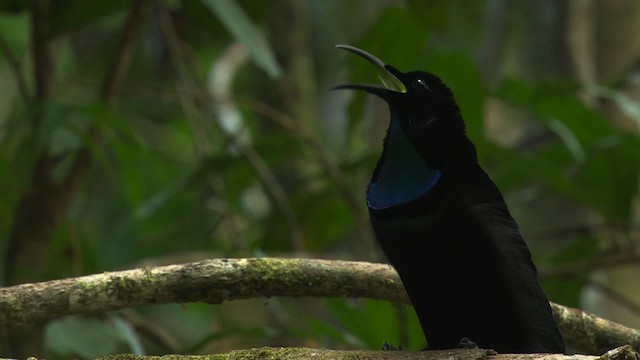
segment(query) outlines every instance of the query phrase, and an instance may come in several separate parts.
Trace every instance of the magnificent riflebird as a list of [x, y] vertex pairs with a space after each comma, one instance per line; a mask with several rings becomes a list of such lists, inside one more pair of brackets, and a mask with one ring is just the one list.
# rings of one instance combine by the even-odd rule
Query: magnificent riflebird
[[528, 248], [499, 190], [479, 164], [475, 146], [467, 136], [462, 115], [450, 88], [434, 74], [422, 71], [402, 72], [363, 50], [347, 45], [336, 46], [361, 56], [380, 70], [384, 87], [361, 84], [340, 85], [334, 88], [363, 90], [384, 99], [389, 106], [390, 120], [382, 152], [367, 188], [366, 199], [374, 232], [385, 255], [398, 272], [418, 316], [430, 349], [455, 348], [468, 338], [480, 347], [493, 349], [501, 353], [563, 353], [565, 349], [562, 337], [553, 318], [548, 300], [537, 279], [537, 271]]

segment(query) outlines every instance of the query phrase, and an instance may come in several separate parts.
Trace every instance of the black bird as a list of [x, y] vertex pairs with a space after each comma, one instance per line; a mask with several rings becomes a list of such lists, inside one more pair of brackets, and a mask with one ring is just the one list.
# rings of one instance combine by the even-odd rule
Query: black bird
[[391, 119], [383, 145], [383, 150], [367, 189], [366, 199], [376, 237], [388, 259], [398, 272], [417, 313], [430, 349], [442, 349], [458, 347], [469, 339], [482, 348], [490, 348], [502, 353], [565, 353], [564, 342], [554, 321], [548, 300], [537, 280], [537, 271], [528, 248], [523, 240], [498, 188], [479, 165], [475, 147], [465, 133], [465, 124], [451, 91], [435, 74], [419, 71], [403, 73], [363, 50], [345, 44], [336, 47], [355, 53], [379, 68], [385, 88], [361, 84], [340, 85], [334, 88], [363, 90], [381, 97], [388, 103]]

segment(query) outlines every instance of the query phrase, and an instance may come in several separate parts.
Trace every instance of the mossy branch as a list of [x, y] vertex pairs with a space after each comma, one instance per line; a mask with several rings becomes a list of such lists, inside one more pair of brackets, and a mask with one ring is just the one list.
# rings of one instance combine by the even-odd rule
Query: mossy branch
[[266, 347], [241, 350], [237, 350], [227, 353], [208, 355], [178, 355], [152, 356], [120, 355], [103, 357], [99, 360], [212, 360], [241, 359], [245, 360], [262, 359], [296, 360], [301, 359], [313, 359], [320, 360], [324, 359], [339, 360], [444, 360], [561, 360], [639, 360], [639, 355], [629, 346], [625, 346], [608, 351], [601, 356], [548, 354], [497, 354], [491, 350], [477, 349], [458, 349], [438, 351], [382, 351], [360, 350], [337, 350], [302, 348], [276, 348]]
[[[217, 259], [184, 264], [104, 273], [75, 278], [19, 285], [0, 289], [0, 324], [13, 324], [47, 320], [67, 315], [96, 313], [153, 304], [200, 302], [216, 304], [231, 300], [278, 296], [295, 297], [334, 297], [367, 298], [403, 303], [410, 303], [396, 271], [390, 265], [361, 262], [304, 259], [266, 258], [248, 258], [244, 259]], [[636, 350], [640, 349], [640, 332], [578, 310], [552, 304], [555, 318], [570, 348], [591, 354], [600, 354], [610, 349], [627, 344], [632, 345]]]
[[[487, 356], [495, 353], [489, 350], [477, 349], [459, 349], [444, 351], [383, 351], [361, 350], [336, 350], [295, 347], [284, 348], [270, 347], [262, 347], [242, 350], [236, 350], [226, 353], [207, 355], [191, 355], [147, 356], [125, 355], [108, 356], [100, 358], [99, 360], [214, 360], [240, 359], [247, 360], [269, 359], [288, 360], [309, 359], [320, 360], [324, 359], [339, 360], [381, 360], [390, 359], [411, 360], [415, 359], [426, 360], [489, 360]], [[596, 357], [588, 357], [588, 359], [578, 359], [581, 360], [592, 360]]]

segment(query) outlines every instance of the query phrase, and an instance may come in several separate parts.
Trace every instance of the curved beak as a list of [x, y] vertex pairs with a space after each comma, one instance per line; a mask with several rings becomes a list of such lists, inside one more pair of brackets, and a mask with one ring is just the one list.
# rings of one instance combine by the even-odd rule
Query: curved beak
[[386, 65], [384, 62], [373, 55], [361, 49], [347, 45], [336, 45], [336, 48], [346, 50], [354, 53], [360, 56], [375, 66], [380, 71], [379, 78], [385, 87], [381, 87], [365, 84], [350, 84], [340, 85], [332, 88], [332, 90], [343, 89], [352, 89], [363, 90], [378, 95], [383, 95], [388, 92], [393, 92], [406, 93], [407, 91], [405, 86], [398, 77], [399, 71], [389, 65]]

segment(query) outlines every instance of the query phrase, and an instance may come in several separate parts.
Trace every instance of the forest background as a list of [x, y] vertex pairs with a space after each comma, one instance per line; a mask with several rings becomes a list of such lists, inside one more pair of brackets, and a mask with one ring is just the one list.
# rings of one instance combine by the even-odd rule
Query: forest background
[[[377, 82], [375, 68], [333, 46], [343, 43], [363, 48], [403, 71], [422, 69], [438, 74], [453, 90], [483, 165], [503, 192], [539, 267], [542, 284], [552, 302], [585, 309], [632, 327], [640, 327], [640, 203], [638, 195], [640, 154], [640, 2], [631, 0], [512, 1], [416, 0], [276, 0], [272, 1], [192, 0], [55, 0], [4, 0], [0, 2], [0, 243], [3, 259], [2, 286], [214, 258], [271, 256], [384, 261], [368, 223], [363, 193], [380, 151], [388, 119], [386, 105], [375, 97], [328, 89], [344, 82]], [[0, 349], [41, 349], [48, 358], [90, 357], [121, 352], [152, 354], [218, 352], [266, 345], [378, 349], [384, 340], [418, 350], [425, 342], [412, 308], [372, 300], [269, 298], [228, 302], [218, 306], [198, 303], [148, 306], [93, 316], [71, 316], [51, 321], [39, 330], [5, 331]]]

